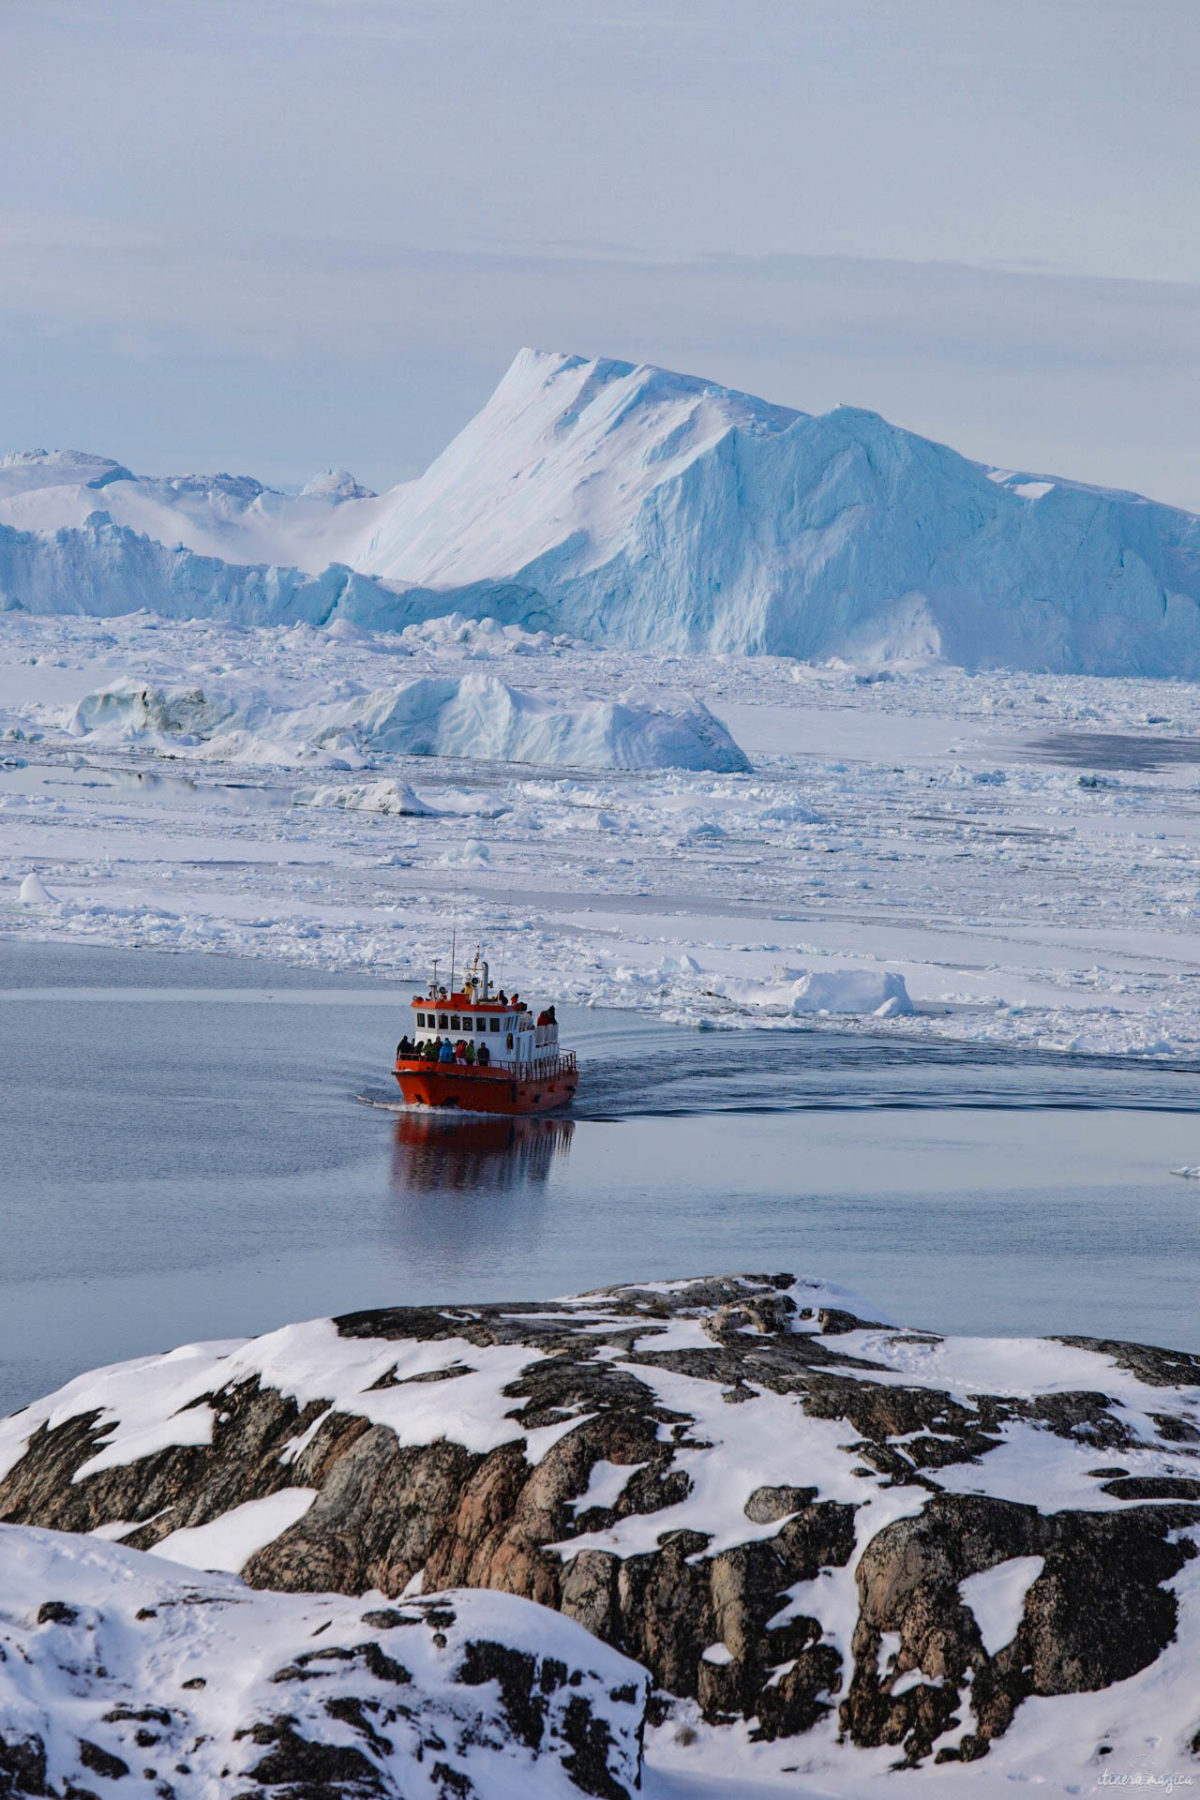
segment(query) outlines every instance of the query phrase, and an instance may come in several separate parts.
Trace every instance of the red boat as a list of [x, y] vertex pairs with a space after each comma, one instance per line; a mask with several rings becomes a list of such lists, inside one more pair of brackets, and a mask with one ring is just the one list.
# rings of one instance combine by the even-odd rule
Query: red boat
[[492, 991], [487, 964], [477, 957], [459, 989], [438, 984], [435, 976], [426, 993], [411, 1000], [415, 1032], [399, 1044], [393, 1073], [407, 1104], [511, 1116], [552, 1111], [570, 1105], [579, 1082], [575, 1053], [561, 1049], [555, 1009], [552, 1005], [535, 1015], [519, 995]]

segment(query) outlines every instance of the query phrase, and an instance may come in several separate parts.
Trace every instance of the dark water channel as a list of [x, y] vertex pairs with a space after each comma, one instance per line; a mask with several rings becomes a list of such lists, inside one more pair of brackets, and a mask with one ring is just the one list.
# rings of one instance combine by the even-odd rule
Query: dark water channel
[[585, 1072], [572, 1119], [443, 1122], [398, 1111], [385, 1073], [406, 1012], [407, 991], [362, 977], [313, 975], [256, 962], [0, 941], [0, 1411], [19, 1404], [85, 1367], [186, 1341], [267, 1329], [290, 1319], [378, 1304], [552, 1295], [609, 1282], [764, 1266], [824, 1275], [860, 1290], [875, 1309], [940, 1330], [1092, 1332], [1200, 1348], [1196, 1274], [1200, 1237], [1200, 1184], [1171, 1176], [1173, 1165], [1200, 1163], [1200, 1069], [1008, 1052], [825, 1032], [702, 1032], [664, 1027], [628, 1014], [559, 1011]]

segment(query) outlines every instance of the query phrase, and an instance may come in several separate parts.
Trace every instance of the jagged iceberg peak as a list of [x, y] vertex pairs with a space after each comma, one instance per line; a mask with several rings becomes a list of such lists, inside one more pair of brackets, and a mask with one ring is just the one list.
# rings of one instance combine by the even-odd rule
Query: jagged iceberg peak
[[384, 579], [457, 592], [461, 611], [485, 581], [527, 594], [525, 621], [586, 638], [636, 646], [871, 660], [942, 658], [965, 666], [1176, 675], [1200, 673], [1200, 519], [1137, 497], [992, 469], [855, 406], [811, 416], [653, 367], [524, 350], [483, 409], [419, 481], [381, 502], [378, 523], [353, 566]]
[[487, 403], [419, 480], [397, 491], [353, 566], [368, 573], [430, 586], [456, 586], [513, 576], [551, 549], [568, 542], [575, 569], [605, 559], [648, 495], [735, 431], [756, 438], [780, 434], [804, 415], [701, 379], [656, 367], [526, 348], [519, 352]]

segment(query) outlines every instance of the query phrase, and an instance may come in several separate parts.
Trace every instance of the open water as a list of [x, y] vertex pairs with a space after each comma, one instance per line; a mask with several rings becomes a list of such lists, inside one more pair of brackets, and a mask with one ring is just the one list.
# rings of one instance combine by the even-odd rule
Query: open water
[[874, 1310], [932, 1329], [989, 1333], [1085, 1332], [1199, 1349], [1200, 1184], [1170, 1175], [1172, 1166], [1200, 1163], [1200, 1069], [812, 1032], [704, 1032], [663, 1027], [638, 1016], [560, 1009], [566, 1041], [579, 1048], [584, 1078], [573, 1118], [522, 1121], [440, 1120], [399, 1111], [386, 1072], [406, 1018], [408, 990], [363, 977], [314, 975], [246, 961], [0, 940], [0, 1412], [19, 1405], [84, 1368], [191, 1340], [264, 1330], [292, 1319], [392, 1302], [544, 1297], [606, 1283], [741, 1269], [784, 1269], [827, 1276], [860, 1291]]

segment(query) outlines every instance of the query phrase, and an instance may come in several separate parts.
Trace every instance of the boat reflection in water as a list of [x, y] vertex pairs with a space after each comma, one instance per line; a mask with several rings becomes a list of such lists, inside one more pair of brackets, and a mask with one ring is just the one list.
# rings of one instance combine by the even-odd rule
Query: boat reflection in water
[[571, 1118], [539, 1116], [461, 1116], [416, 1109], [399, 1114], [393, 1134], [392, 1186], [398, 1190], [433, 1192], [484, 1190], [492, 1192], [540, 1186], [546, 1182], [556, 1159], [567, 1158], [576, 1124]]

